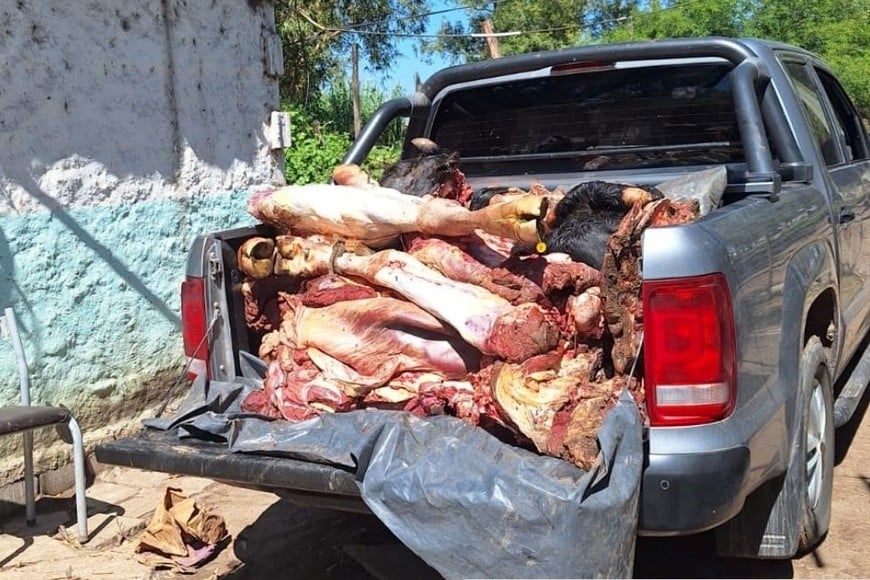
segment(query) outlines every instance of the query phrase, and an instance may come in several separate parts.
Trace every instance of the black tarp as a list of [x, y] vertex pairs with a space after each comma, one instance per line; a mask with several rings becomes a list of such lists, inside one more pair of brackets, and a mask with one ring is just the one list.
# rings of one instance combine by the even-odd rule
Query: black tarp
[[239, 412], [244, 396], [262, 384], [251, 364], [244, 364], [250, 377], [232, 383], [195, 381], [185, 402], [173, 418], [147, 421], [148, 427], [177, 430], [179, 437], [223, 437], [230, 452], [275, 455], [338, 465], [354, 470], [363, 501], [405, 545], [446, 578], [575, 577], [631, 577], [642, 466], [642, 428], [636, 405], [629, 394], [624, 392], [618, 404], [609, 412], [599, 433], [600, 459], [595, 469], [587, 473], [564, 461], [539, 455], [502, 442], [484, 431], [452, 416], [421, 418], [399, 411], [365, 410], [323, 416], [300, 423], [273, 421]]

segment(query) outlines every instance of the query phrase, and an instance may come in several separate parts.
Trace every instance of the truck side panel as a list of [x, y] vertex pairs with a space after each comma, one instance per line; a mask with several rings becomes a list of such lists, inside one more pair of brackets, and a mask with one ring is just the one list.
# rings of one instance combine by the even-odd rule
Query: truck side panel
[[[746, 495], [767, 480], [787, 470], [798, 366], [807, 311], [820, 292], [836, 288], [836, 273], [827, 200], [820, 191], [808, 185], [794, 184], [785, 187], [778, 201], [751, 197], [722, 209], [691, 225], [647, 230], [643, 240], [643, 276], [645, 280], [694, 276], [720, 271], [727, 276], [731, 289], [737, 333], [738, 365], [737, 407], [729, 418], [713, 424], [687, 427], [655, 427], [650, 429], [650, 466], [645, 477], [644, 505], [656, 506], [656, 513], [645, 514], [640, 523], [647, 534], [706, 529], [726, 521], [739, 510]], [[692, 522], [657, 517], [669, 503], [678, 512], [682, 498], [661, 489], [676, 490], [675, 481], [698, 492], [709, 478], [700, 470], [680, 464], [692, 456], [709, 459], [718, 455], [722, 467], [732, 473], [718, 472], [722, 484], [740, 490], [728, 504], [707, 504], [707, 514], [696, 514]], [[741, 448], [749, 455], [744, 463], [725, 459], [739, 457]]]

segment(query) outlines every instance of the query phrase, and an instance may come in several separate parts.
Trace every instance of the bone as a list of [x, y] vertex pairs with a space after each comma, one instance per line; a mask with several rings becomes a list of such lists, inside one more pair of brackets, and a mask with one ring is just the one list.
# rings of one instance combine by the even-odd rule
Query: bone
[[[269, 192], [259, 192], [249, 200], [248, 209], [253, 216], [285, 233], [297, 235], [328, 235], [358, 240], [374, 248], [383, 248], [395, 240], [400, 234], [415, 232], [452, 237], [468, 235], [479, 229], [489, 233], [533, 244], [538, 241], [537, 222], [546, 210], [542, 196], [528, 195], [473, 211], [452, 200], [436, 198], [425, 199], [374, 185], [363, 188], [346, 185], [310, 184], [303, 186], [288, 186]], [[357, 184], [362, 178], [351, 169], [345, 168], [338, 175]]]
[[254, 237], [244, 242], [239, 248], [237, 252], [237, 264], [241, 272], [255, 279], [265, 279], [273, 273], [274, 265], [274, 257], [275, 243], [270, 239], [259, 237]]

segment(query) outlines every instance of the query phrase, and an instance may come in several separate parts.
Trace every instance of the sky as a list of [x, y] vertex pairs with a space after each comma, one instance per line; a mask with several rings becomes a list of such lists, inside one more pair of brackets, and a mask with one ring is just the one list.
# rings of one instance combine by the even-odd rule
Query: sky
[[[415, 46], [419, 45], [419, 40], [415, 38], [408, 38], [400, 41], [397, 46], [401, 54], [394, 65], [388, 72], [376, 73], [369, 71], [361, 62], [360, 73], [361, 82], [368, 84], [374, 84], [389, 92], [398, 84], [402, 87], [403, 93], [410, 93], [414, 91], [414, 79], [415, 71], [424, 82], [431, 74], [453, 63], [439, 56], [435, 56], [431, 64], [425, 62], [415, 53]], [[458, 20], [464, 15], [464, 11], [455, 11], [431, 16], [428, 21], [425, 33], [430, 34], [437, 33], [442, 23], [446, 20]], [[456, 7], [459, 3], [443, 0], [437, 0], [430, 3], [432, 11]]]

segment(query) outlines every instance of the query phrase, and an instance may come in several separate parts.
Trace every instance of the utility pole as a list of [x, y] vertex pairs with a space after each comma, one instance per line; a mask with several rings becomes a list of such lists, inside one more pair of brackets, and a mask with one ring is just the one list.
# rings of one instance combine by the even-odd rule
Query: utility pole
[[497, 37], [492, 36], [494, 31], [491, 20], [487, 19], [482, 22], [482, 31], [487, 35], [486, 40], [490, 57], [491, 59], [501, 58], [501, 53]]
[[358, 137], [361, 130], [360, 92], [359, 75], [359, 66], [358, 43], [352, 44], [352, 79], [351, 84], [353, 111], [353, 126], [354, 138]]

